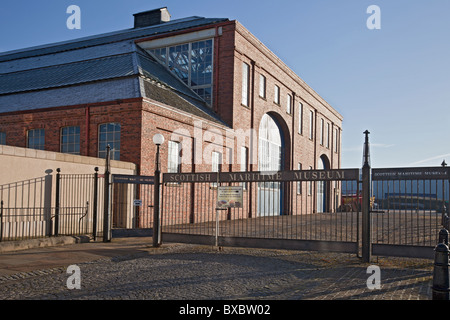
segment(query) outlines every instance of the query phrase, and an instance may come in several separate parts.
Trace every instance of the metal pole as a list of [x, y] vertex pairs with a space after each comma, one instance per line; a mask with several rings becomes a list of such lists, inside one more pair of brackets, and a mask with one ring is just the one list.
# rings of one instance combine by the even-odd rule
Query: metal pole
[[362, 203], [362, 258], [364, 262], [369, 263], [371, 259], [372, 252], [371, 239], [371, 220], [370, 205], [371, 183], [371, 170], [369, 156], [369, 140], [368, 135], [371, 133], [367, 130], [363, 133], [365, 134], [364, 155], [364, 162], [362, 170], [362, 196], [363, 194]]
[[110, 204], [110, 197], [109, 193], [110, 183], [109, 184], [110, 176], [109, 162], [110, 154], [110, 147], [109, 145], [107, 146], [106, 159], [105, 175], [104, 180], [105, 178], [104, 187], [104, 212], [103, 235], [103, 242], [109, 242], [111, 241], [110, 232], [110, 216], [109, 212]]
[[59, 235], [59, 224], [60, 204], [60, 175], [61, 169], [59, 168], [57, 168], [56, 181], [56, 187], [55, 206], [55, 222], [54, 235], [57, 236]]
[[155, 163], [154, 186], [154, 204], [153, 227], [153, 247], [159, 247], [161, 243], [160, 240], [160, 221], [159, 217], [160, 205], [160, 152], [160, 145], [157, 145], [157, 150]]
[[93, 237], [94, 241], [96, 241], [97, 229], [97, 217], [98, 211], [97, 213], [98, 201], [98, 174], [99, 168], [97, 167], [95, 167], [94, 180], [94, 188], [93, 193], [94, 191], [93, 197], [94, 195], [93, 204]]

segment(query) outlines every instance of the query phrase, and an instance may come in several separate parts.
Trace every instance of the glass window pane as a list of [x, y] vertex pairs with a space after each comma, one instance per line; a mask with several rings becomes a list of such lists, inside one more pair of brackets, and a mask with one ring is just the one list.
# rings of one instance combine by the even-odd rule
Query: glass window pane
[[80, 127], [78, 126], [70, 126], [72, 127], [68, 127], [62, 128], [61, 133], [61, 152], [65, 153], [76, 154], [80, 154]]
[[45, 149], [45, 130], [43, 129], [33, 129], [28, 131], [28, 139], [27, 144], [28, 148], [43, 150]]
[[6, 145], [6, 133], [4, 132], [0, 132], [0, 145]]
[[109, 144], [110, 148], [110, 155], [112, 160], [120, 160], [120, 132], [121, 128], [120, 123], [109, 123], [100, 125], [99, 132], [99, 147], [98, 154], [100, 158], [106, 158], [106, 149]]

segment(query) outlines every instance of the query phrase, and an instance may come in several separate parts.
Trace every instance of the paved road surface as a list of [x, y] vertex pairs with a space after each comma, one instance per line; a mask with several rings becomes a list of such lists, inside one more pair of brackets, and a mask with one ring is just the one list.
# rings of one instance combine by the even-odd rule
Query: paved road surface
[[[53, 300], [110, 300], [114, 299], [127, 300], [253, 300], [258, 301], [269, 300], [431, 300], [431, 289], [433, 261], [429, 260], [375, 257], [371, 264], [379, 267], [381, 272], [381, 289], [368, 290], [367, 281], [372, 274], [367, 273], [368, 264], [364, 264], [354, 255], [346, 254], [235, 248], [218, 249], [213, 247], [181, 244], [166, 244], [159, 248], [151, 248], [152, 238], [123, 238], [114, 240], [110, 243], [86, 243], [45, 248], [39, 248], [0, 254], [0, 300]], [[69, 265], [78, 265], [80, 273], [80, 289], [68, 289], [67, 282], [71, 275], [66, 272]]]

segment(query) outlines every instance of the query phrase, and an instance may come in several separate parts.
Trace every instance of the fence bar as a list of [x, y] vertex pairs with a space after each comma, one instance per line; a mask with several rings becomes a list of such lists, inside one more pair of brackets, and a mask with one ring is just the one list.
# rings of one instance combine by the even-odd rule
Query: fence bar
[[93, 224], [92, 229], [93, 237], [94, 241], [96, 241], [97, 231], [97, 224], [98, 204], [98, 174], [99, 168], [95, 166], [94, 180], [93, 197]]
[[103, 233], [103, 242], [111, 242], [111, 236], [110, 209], [110, 170], [109, 166], [110, 162], [110, 147], [108, 144], [106, 155], [106, 162], [104, 178], [105, 182], [104, 187], [104, 210]]

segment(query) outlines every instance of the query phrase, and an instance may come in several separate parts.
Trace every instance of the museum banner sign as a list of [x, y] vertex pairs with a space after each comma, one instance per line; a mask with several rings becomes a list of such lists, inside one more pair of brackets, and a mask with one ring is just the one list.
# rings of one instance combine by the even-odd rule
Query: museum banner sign
[[449, 168], [445, 167], [417, 167], [415, 168], [402, 168], [380, 169], [372, 169], [372, 180], [443, 180], [450, 179]]
[[359, 169], [335, 169], [333, 170], [309, 170], [289, 171], [267, 172], [223, 172], [219, 174], [210, 172], [211, 173], [165, 173], [163, 176], [163, 183], [178, 183], [215, 182], [233, 183], [248, 182], [272, 182], [295, 181], [329, 181], [352, 180], [359, 180]]

